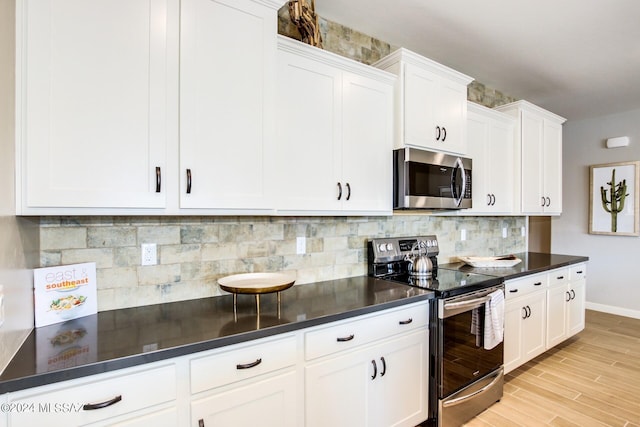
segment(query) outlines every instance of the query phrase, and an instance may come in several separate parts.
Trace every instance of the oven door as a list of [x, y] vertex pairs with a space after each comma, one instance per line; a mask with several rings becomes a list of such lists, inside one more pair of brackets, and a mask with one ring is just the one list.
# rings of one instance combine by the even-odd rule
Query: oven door
[[484, 347], [485, 309], [489, 294], [498, 289], [505, 289], [501, 286], [486, 289], [461, 296], [440, 300], [438, 313], [440, 328], [439, 350], [441, 357], [439, 365], [441, 380], [439, 384], [438, 397], [442, 399], [456, 392], [499, 369], [503, 364], [503, 342], [488, 350]]

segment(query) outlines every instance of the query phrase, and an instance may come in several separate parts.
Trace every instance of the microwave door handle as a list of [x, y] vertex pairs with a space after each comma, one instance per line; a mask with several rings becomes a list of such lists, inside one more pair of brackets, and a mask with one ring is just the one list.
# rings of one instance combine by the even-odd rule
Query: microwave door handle
[[[452, 192], [456, 206], [460, 206], [463, 198], [466, 191], [466, 174], [462, 160], [458, 157], [456, 159], [452, 174]], [[460, 194], [456, 196], [456, 170], [460, 168], [462, 181], [462, 186]]]

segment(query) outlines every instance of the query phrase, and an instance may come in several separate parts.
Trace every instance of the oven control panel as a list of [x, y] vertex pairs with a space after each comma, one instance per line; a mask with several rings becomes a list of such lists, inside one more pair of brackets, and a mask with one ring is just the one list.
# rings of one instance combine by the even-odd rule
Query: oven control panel
[[439, 254], [439, 248], [437, 238], [435, 235], [395, 238], [380, 238], [369, 241], [369, 255], [374, 257], [368, 262], [379, 263], [391, 262], [403, 260], [406, 255], [416, 254], [421, 253], [431, 257]]

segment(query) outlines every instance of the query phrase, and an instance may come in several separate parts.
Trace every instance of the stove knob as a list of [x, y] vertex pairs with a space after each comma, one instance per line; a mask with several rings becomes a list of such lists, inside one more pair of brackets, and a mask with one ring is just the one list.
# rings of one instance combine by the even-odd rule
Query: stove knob
[[435, 239], [431, 241], [431, 245], [434, 247], [437, 247], [438, 245], [437, 239], [436, 241]]
[[431, 240], [427, 240], [426, 242], [426, 246], [429, 247], [433, 246], [432, 245], [432, 241]]
[[393, 244], [391, 243], [387, 243], [386, 245], [386, 249], [387, 251], [391, 251], [394, 250]]
[[385, 252], [386, 250], [386, 244], [382, 243], [378, 245], [378, 248], [380, 252]]

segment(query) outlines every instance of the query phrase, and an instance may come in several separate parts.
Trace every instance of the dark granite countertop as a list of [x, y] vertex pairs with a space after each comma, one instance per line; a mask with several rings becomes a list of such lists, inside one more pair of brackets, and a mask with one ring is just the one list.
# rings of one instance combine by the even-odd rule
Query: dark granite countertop
[[510, 268], [479, 268], [469, 266], [461, 262], [439, 265], [439, 268], [475, 273], [500, 277], [509, 280], [528, 275], [542, 272], [575, 264], [588, 261], [588, 257], [582, 256], [565, 255], [533, 252], [514, 253], [513, 255], [522, 260], [522, 262]]
[[432, 292], [388, 281], [362, 276], [295, 286], [281, 293], [280, 314], [278, 310], [276, 293], [261, 296], [260, 316], [256, 316], [255, 299], [249, 295], [238, 295], [238, 314], [234, 316], [232, 295], [101, 312], [97, 314], [33, 330], [0, 377], [0, 393], [4, 393], [139, 365], [292, 331], [433, 298]]

